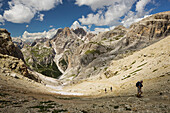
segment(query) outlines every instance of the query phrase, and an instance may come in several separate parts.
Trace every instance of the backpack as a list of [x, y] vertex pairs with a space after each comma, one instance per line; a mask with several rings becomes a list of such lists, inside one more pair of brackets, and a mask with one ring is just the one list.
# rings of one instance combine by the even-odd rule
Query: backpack
[[138, 81], [136, 84], [136, 87], [141, 86], [139, 87], [143, 87], [142, 83]]
[[138, 87], [140, 83], [139, 80], [136, 84], [136, 87]]

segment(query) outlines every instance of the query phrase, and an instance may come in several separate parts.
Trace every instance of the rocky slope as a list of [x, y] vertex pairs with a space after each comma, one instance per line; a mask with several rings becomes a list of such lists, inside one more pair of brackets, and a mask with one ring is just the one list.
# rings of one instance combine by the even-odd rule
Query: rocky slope
[[[70, 92], [80, 93], [93, 95], [96, 94], [101, 95], [105, 94], [104, 89], [106, 88], [108, 92], [106, 95], [114, 95], [131, 94], [135, 94], [136, 92], [136, 88], [135, 83], [140, 80], [144, 80], [144, 87], [143, 89], [145, 93], [148, 93], [153, 91], [156, 93], [163, 91], [169, 94], [170, 92], [170, 86], [169, 88], [170, 80], [170, 64], [169, 60], [170, 47], [169, 42], [170, 44], [170, 36], [168, 36], [160, 41], [139, 51], [135, 52], [131, 55], [127, 57], [117, 60], [113, 60], [104, 71], [98, 74], [97, 76], [91, 77], [85, 80], [80, 81], [76, 84], [74, 84], [70, 86], [66, 86], [64, 89], [65, 91]], [[111, 86], [113, 88], [113, 92], [109, 91]]]

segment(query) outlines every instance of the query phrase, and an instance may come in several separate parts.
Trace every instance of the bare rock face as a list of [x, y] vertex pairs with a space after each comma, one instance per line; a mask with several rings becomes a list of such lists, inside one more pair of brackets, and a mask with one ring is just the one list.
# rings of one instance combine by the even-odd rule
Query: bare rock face
[[0, 29], [0, 53], [6, 55], [14, 56], [15, 57], [23, 60], [24, 62], [24, 58], [22, 53], [19, 48], [15, 45], [14, 44], [12, 41], [11, 36], [10, 38], [10, 33], [5, 29]]
[[82, 42], [83, 44], [83, 41], [79, 39], [77, 35], [71, 30], [67, 27], [65, 28], [58, 33], [58, 31], [56, 37], [51, 40], [51, 42], [53, 46], [53, 47], [56, 51], [56, 54], [60, 54], [64, 52], [66, 49], [70, 49], [78, 47]]
[[136, 39], [137, 40], [140, 40], [139, 47], [142, 43], [143, 42], [150, 42], [160, 39], [162, 37], [164, 37], [170, 35], [170, 11], [169, 11], [167, 12], [166, 12], [155, 14], [142, 20], [143, 21], [140, 21], [131, 25], [130, 28], [129, 32], [127, 33], [127, 37], [129, 44], [134, 43]]

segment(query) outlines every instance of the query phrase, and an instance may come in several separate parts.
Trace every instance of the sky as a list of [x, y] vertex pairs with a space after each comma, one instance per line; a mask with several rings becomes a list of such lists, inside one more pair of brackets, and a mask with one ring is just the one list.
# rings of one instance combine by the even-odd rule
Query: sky
[[18, 37], [23, 35], [23, 33], [34, 33], [48, 31], [50, 30], [51, 32], [59, 28], [70, 27], [72, 28], [81, 27], [89, 31], [93, 31], [97, 32], [106, 31], [113, 29], [116, 25], [123, 25], [128, 28], [132, 23], [140, 20], [143, 18], [153, 14], [166, 11], [170, 11], [170, 0], [0, 0], [0, 28], [5, 28], [10, 32], [12, 37]]

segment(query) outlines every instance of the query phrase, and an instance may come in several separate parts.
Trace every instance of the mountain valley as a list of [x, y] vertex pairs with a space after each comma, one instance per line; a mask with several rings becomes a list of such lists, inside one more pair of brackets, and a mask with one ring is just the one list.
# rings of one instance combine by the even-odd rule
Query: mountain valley
[[[84, 113], [105, 112], [109, 113], [116, 112], [170, 112], [170, 40], [170, 11], [167, 11], [152, 15], [138, 22], [132, 24], [129, 28], [119, 25], [112, 30], [95, 34], [86, 31], [82, 28], [71, 29], [68, 27], [58, 29], [55, 35], [50, 39], [46, 37], [34, 40], [32, 43], [25, 42], [21, 39], [11, 38], [9, 32], [5, 29], [0, 29], [0, 112], [14, 112], [19, 113], [48, 112], [59, 113], [57, 112], [76, 113]], [[135, 83], [140, 80], [143, 80], [143, 98], [136, 98], [136, 88]]]

